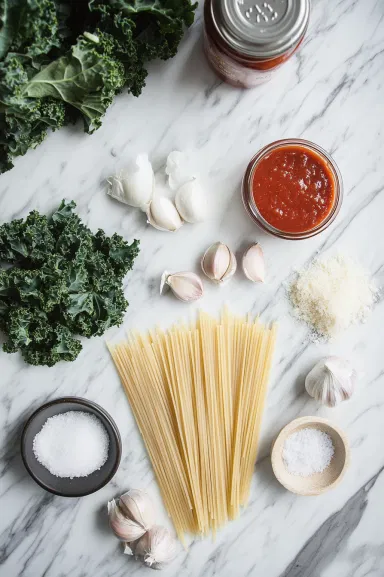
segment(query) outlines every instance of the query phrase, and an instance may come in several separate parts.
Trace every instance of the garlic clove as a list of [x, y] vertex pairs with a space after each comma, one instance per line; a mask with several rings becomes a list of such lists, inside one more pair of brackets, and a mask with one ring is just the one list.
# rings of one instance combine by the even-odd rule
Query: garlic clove
[[139, 524], [125, 516], [124, 513], [113, 498], [112, 501], [108, 502], [108, 512], [110, 525], [116, 536], [123, 541], [131, 542], [137, 540], [145, 533], [145, 529]]
[[236, 270], [237, 266], [236, 258], [228, 246], [220, 242], [217, 242], [209, 247], [205, 253], [201, 261], [201, 266], [204, 273], [209, 279], [216, 283], [220, 284], [226, 282], [232, 277]]
[[126, 516], [140, 525], [146, 531], [154, 525], [155, 519], [155, 514], [152, 502], [151, 502], [150, 498], [146, 492], [139, 490], [132, 489], [120, 496], [119, 503], [120, 508]]
[[350, 398], [354, 391], [357, 374], [349, 361], [335, 356], [331, 356], [319, 361], [308, 374], [305, 381], [305, 387], [309, 395], [325, 405], [333, 407]]
[[180, 272], [171, 274], [165, 271], [162, 276], [160, 289], [160, 293], [162, 294], [166, 285], [170, 287], [175, 296], [180, 300], [184, 302], [191, 302], [197, 300], [202, 297], [204, 291], [202, 282], [199, 276], [192, 272]]
[[248, 279], [255, 283], [265, 282], [265, 263], [264, 258], [263, 251], [259, 243], [255, 243], [247, 249], [243, 256], [242, 263], [243, 272]]
[[138, 542], [135, 549], [135, 554], [143, 557], [145, 564], [151, 567], [160, 568], [164, 565], [170, 562], [175, 558], [177, 551], [177, 544], [175, 540], [167, 529], [159, 525], [155, 525], [148, 532], [144, 534]]
[[206, 198], [199, 182], [194, 178], [180, 187], [177, 191], [175, 199], [176, 208], [184, 221], [191, 223], [201, 222], [206, 218], [207, 210], [207, 203]]
[[147, 211], [147, 215], [148, 223], [157, 229], [163, 231], [174, 232], [182, 226], [183, 222], [175, 206], [169, 198], [159, 196], [153, 199]]
[[130, 206], [138, 208], [146, 212], [148, 208], [153, 196], [155, 180], [152, 166], [146, 154], [142, 154], [137, 156], [134, 169], [127, 169], [123, 170], [117, 175], [108, 180], [110, 186], [107, 192], [110, 196]]

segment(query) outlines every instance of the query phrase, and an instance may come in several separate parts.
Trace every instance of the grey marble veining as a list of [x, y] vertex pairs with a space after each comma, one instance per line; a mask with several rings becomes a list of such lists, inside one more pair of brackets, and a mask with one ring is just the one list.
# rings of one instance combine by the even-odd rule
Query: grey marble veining
[[[239, 252], [250, 240], [262, 242], [268, 266], [268, 283], [254, 288], [239, 273], [228, 287], [207, 286], [202, 307], [215, 312], [226, 301], [238, 312], [261, 312], [262, 318], [279, 320], [278, 344], [263, 423], [263, 430], [250, 501], [240, 518], [223, 529], [215, 540], [193, 541], [163, 573], [165, 577], [384, 577], [384, 461], [382, 440], [384, 436], [383, 299], [379, 299], [369, 320], [330, 344], [314, 345], [308, 341], [306, 328], [291, 319], [283, 285], [295, 267], [301, 267], [320, 252], [346, 251], [366, 266], [379, 286], [384, 284], [384, 0], [341, 0], [337, 2], [313, 1], [309, 31], [301, 49], [268, 84], [249, 91], [238, 91], [217, 80], [202, 54], [202, 7], [175, 60], [151, 65], [147, 86], [140, 98], [120, 95], [106, 115], [102, 128], [92, 136], [84, 135], [79, 125], [53, 134], [36, 150], [19, 159], [12, 171], [0, 177], [0, 212], [2, 222], [26, 215], [33, 207], [48, 213], [63, 197], [76, 199], [79, 213], [89, 226], [141, 239], [141, 251], [134, 270], [124, 282], [130, 304], [125, 325], [144, 329], [158, 323], [165, 326], [188, 312], [186, 306], [167, 296], [158, 296], [159, 277], [164, 270], [197, 269], [199, 256], [208, 245], [220, 239]], [[153, 473], [102, 337], [84, 342], [84, 349], [77, 362], [48, 368], [26, 366], [18, 355], [0, 354], [0, 577], [121, 577], [128, 575], [143, 577], [150, 571], [123, 555], [120, 546], [107, 527], [106, 501], [130, 487], [146, 488], [156, 503], [160, 521], [171, 527], [163, 508]], [[316, 142], [332, 153], [343, 175], [345, 196], [342, 210], [332, 227], [318, 237], [298, 243], [269, 238], [255, 228], [242, 207], [238, 186], [250, 157], [265, 144], [283, 137], [302, 137]], [[82, 499], [70, 500], [46, 494], [26, 475], [19, 453], [20, 429], [31, 411], [47, 400], [67, 394], [84, 396], [103, 405], [115, 418], [123, 438], [123, 461], [113, 481], [98, 493]], [[105, 195], [105, 180], [139, 152], [147, 151], [159, 173], [171, 149], [194, 150], [213, 212], [209, 221], [193, 227], [186, 225], [174, 237], [148, 228], [142, 214], [118, 204]], [[346, 431], [351, 443], [351, 465], [345, 479], [334, 491], [315, 498], [298, 497], [284, 490], [273, 477], [269, 457], [272, 438], [293, 417], [320, 414], [334, 420]], [[315, 361], [329, 352], [352, 359], [360, 375], [354, 399], [333, 410], [319, 407], [304, 391], [304, 376]]]

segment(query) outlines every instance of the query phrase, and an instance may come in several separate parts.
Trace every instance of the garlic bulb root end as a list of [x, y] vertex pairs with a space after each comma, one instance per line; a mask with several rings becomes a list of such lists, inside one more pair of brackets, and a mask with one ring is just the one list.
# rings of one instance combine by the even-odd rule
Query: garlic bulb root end
[[142, 537], [138, 542], [135, 551], [136, 554], [142, 556], [146, 565], [151, 567], [161, 568], [164, 564], [170, 563], [175, 558], [177, 551], [177, 546], [176, 541], [165, 527], [155, 525], [146, 533]]

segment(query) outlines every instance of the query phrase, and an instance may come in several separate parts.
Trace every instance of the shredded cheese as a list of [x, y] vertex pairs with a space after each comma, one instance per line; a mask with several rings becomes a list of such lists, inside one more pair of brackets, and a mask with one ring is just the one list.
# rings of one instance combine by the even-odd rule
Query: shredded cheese
[[314, 260], [308, 268], [299, 272], [289, 288], [289, 296], [297, 317], [311, 326], [314, 340], [323, 339], [328, 340], [355, 323], [364, 322], [368, 315], [374, 303], [377, 290], [363, 268], [350, 257], [342, 254], [338, 254], [334, 256]]

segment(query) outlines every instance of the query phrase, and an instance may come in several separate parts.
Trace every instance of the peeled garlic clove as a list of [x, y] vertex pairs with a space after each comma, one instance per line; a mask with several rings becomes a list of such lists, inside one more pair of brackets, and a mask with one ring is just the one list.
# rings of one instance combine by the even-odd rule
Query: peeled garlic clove
[[341, 402], [350, 398], [354, 392], [354, 388], [357, 375], [350, 362], [338, 357], [333, 356], [320, 360], [308, 374], [305, 381], [305, 387], [309, 395], [327, 406], [333, 407], [337, 405]]
[[130, 490], [120, 496], [119, 503], [120, 509], [123, 511], [125, 515], [138, 524], [146, 531], [154, 525], [155, 519], [155, 515], [153, 505], [148, 495], [144, 491], [136, 490]]
[[107, 192], [112, 197], [130, 206], [139, 208], [146, 212], [152, 199], [154, 190], [154, 185], [155, 181], [152, 166], [146, 154], [141, 154], [136, 158], [134, 170], [122, 170], [119, 175], [113, 177], [108, 181], [110, 186]]
[[243, 256], [242, 262], [242, 266], [245, 276], [254, 283], [265, 282], [265, 263], [264, 258], [263, 251], [261, 247], [257, 242], [250, 247], [246, 251]]
[[145, 529], [140, 525], [131, 519], [127, 518], [124, 513], [114, 499], [108, 503], [108, 512], [110, 525], [116, 536], [123, 541], [131, 542], [137, 540], [145, 533]]
[[176, 297], [183, 302], [191, 302], [197, 300], [202, 297], [204, 291], [202, 282], [199, 276], [192, 272], [185, 272], [173, 273], [171, 274], [165, 271], [162, 276], [160, 288], [160, 294], [163, 293], [165, 286], [169, 286]]
[[220, 242], [217, 242], [209, 247], [202, 258], [201, 265], [204, 274], [211, 280], [216, 283], [220, 284], [229, 280], [235, 272], [237, 267], [237, 263], [235, 255], [231, 251], [228, 246]]
[[173, 232], [179, 229], [183, 223], [175, 206], [168, 198], [159, 196], [153, 199], [147, 211], [147, 217], [149, 224], [161, 231]]
[[143, 557], [146, 565], [153, 567], [161, 568], [161, 566], [170, 562], [175, 558], [177, 551], [177, 545], [175, 540], [167, 529], [159, 525], [155, 525], [148, 532], [144, 534], [138, 542], [135, 548], [135, 554]]
[[202, 221], [206, 218], [207, 210], [207, 202], [203, 191], [196, 178], [182, 185], [178, 190], [176, 194], [175, 201], [176, 207], [179, 213], [184, 220], [190, 223], [194, 223]]

